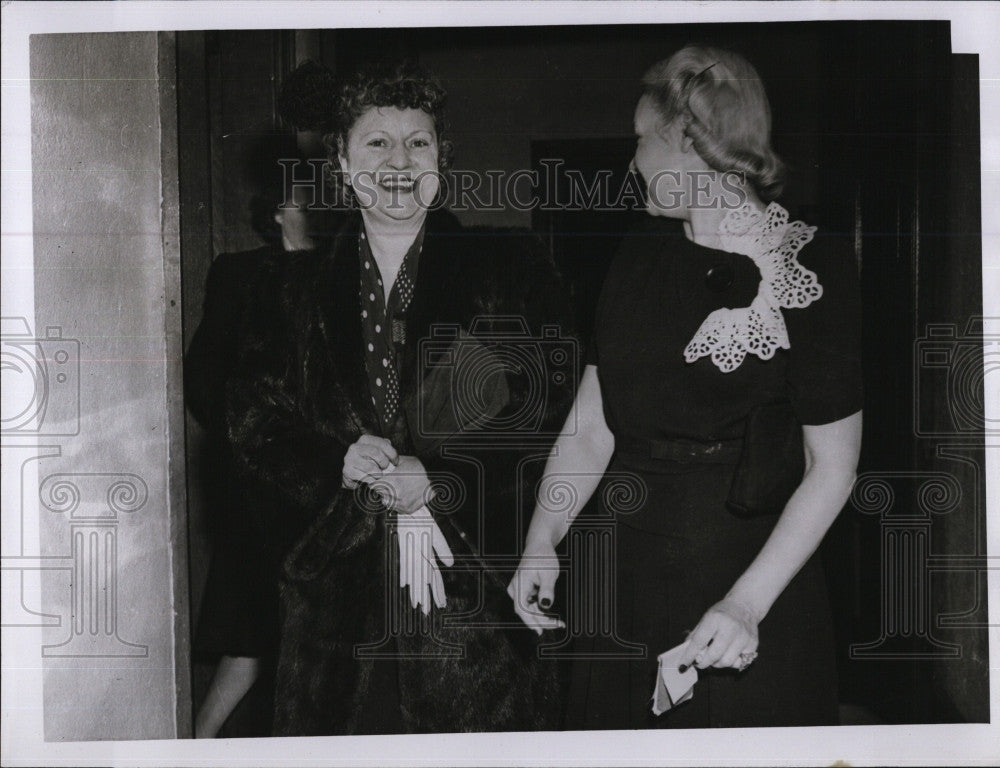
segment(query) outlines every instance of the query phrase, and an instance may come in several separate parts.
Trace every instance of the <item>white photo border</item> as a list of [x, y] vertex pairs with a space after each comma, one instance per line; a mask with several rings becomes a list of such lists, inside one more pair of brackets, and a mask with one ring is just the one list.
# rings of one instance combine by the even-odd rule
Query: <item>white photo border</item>
[[[2, 315], [33, 317], [31, 174], [28, 50], [29, 35], [38, 33], [163, 30], [461, 26], [714, 23], [760, 21], [889, 20], [951, 20], [952, 53], [978, 53], [980, 74], [983, 240], [983, 311], [987, 334], [1000, 335], [1000, 52], [994, 37], [1000, 26], [1000, 4], [968, 2], [520, 2], [296, 2], [247, 1], [199, 2], [4, 2], [2, 9]], [[891, 765], [994, 764], [1000, 756], [1000, 647], [999, 570], [988, 573], [990, 598], [991, 724], [874, 726], [683, 731], [530, 733], [249, 739], [206, 741], [184, 740], [71, 743], [46, 743], [42, 736], [42, 669], [38, 651], [41, 630], [3, 630], [2, 752], [4, 765], [210, 765], [214, 766], [275, 765], [757, 765]], [[1000, 447], [987, 442], [987, 510], [1000, 511]], [[1000, 376], [986, 377], [986, 421], [1000, 421]], [[987, 514], [988, 552], [1000, 553], [1000, 521]]]

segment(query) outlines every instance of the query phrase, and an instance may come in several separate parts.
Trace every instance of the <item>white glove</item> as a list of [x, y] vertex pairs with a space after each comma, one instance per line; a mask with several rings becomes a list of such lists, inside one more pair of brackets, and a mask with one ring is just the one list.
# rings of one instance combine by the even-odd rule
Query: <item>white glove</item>
[[437, 559], [447, 568], [454, 564], [453, 555], [441, 531], [427, 507], [423, 506], [411, 515], [397, 515], [397, 539], [399, 555], [400, 588], [409, 586], [411, 605], [415, 608], [419, 606], [424, 614], [429, 614], [431, 597], [438, 608], [446, 607], [446, 598], [443, 581]]
[[[398, 514], [396, 518], [400, 588], [409, 586], [411, 606], [420, 608], [425, 615], [429, 614], [432, 600], [438, 608], [446, 607], [446, 596], [443, 581], [438, 564], [438, 559], [446, 567], [453, 566], [454, 558], [444, 536], [426, 505], [409, 514]], [[382, 474], [388, 474], [396, 468], [391, 464]]]

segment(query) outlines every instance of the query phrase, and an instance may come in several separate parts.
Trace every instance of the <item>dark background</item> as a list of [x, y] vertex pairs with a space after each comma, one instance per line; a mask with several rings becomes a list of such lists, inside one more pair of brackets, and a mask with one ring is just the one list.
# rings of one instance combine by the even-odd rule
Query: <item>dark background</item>
[[[690, 41], [735, 48], [758, 68], [772, 103], [775, 147], [793, 170], [781, 204], [808, 223], [853, 233], [864, 302], [865, 427], [859, 486], [889, 492], [849, 503], [822, 546], [837, 624], [843, 718], [846, 723], [986, 722], [989, 717], [986, 597], [981, 330], [980, 160], [977, 56], [951, 54], [948, 22], [813, 22], [709, 25], [194, 32], [177, 34], [184, 319], [186, 344], [199, 322], [205, 277], [213, 256], [260, 245], [251, 225], [251, 201], [278, 148], [295, 144], [312, 156], [320, 153], [316, 135], [296, 134], [278, 115], [278, 94], [290, 70], [310, 58], [340, 72], [388, 52], [411, 55], [441, 78], [449, 92], [449, 116], [458, 169], [519, 171], [553, 157], [586, 172], [608, 167], [619, 177], [632, 154], [632, 116], [644, 69]], [[575, 295], [581, 328], [588, 329], [597, 292], [629, 213], [504, 211], [459, 213], [464, 223], [532, 228], [544, 237]], [[192, 615], [197, 618], [209, 551], [198, 471], [201, 434], [188, 419]], [[944, 475], [962, 492], [945, 504], [924, 483]], [[200, 694], [211, 667], [195, 667], [195, 707]]]

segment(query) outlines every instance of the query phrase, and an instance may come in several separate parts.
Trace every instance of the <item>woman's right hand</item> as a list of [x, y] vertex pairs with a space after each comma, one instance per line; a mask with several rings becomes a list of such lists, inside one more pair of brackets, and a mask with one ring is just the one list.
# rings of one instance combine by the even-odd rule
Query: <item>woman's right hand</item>
[[614, 451], [614, 438], [605, 420], [599, 380], [596, 366], [587, 364], [579, 384], [573, 407], [551, 452], [538, 488], [538, 501], [529, 526], [523, 555], [508, 590], [517, 614], [526, 625], [540, 634], [547, 629], [565, 628], [565, 623], [547, 613], [554, 601], [554, 588], [559, 575], [559, 564], [554, 548], [565, 536], [574, 519], [598, 486]]
[[396, 465], [399, 460], [398, 453], [389, 440], [369, 434], [362, 434], [356, 442], [349, 447], [345, 455], [342, 473], [342, 484], [344, 488], [353, 489], [357, 487], [359, 483], [379, 478], [384, 470], [391, 465]]
[[513, 601], [516, 613], [526, 625], [540, 635], [544, 630], [565, 628], [565, 622], [545, 612], [552, 606], [554, 599], [554, 588], [559, 575], [559, 563], [553, 545], [542, 538], [533, 541], [530, 535], [516, 572], [507, 589], [509, 595]]

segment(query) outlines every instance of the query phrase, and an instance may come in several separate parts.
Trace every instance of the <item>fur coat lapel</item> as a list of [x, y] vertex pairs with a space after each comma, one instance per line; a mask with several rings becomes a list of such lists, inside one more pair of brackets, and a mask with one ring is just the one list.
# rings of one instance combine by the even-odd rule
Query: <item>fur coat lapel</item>
[[321, 356], [328, 356], [334, 379], [357, 415], [362, 431], [376, 433], [378, 421], [371, 405], [362, 346], [361, 310], [359, 289], [360, 277], [357, 244], [360, 220], [352, 217], [340, 231], [317, 279], [310, 288], [318, 293], [314, 306], [319, 310], [318, 324], [320, 345], [311, 353]]
[[[364, 360], [359, 289], [360, 279], [357, 241], [361, 224], [360, 215], [354, 214], [339, 232], [316, 280], [307, 289], [315, 293], [318, 316], [314, 320], [318, 344], [307, 352], [312, 356], [326, 356], [336, 384], [346, 397], [355, 412], [363, 431], [378, 433], [378, 420], [372, 406]], [[418, 358], [419, 340], [429, 337], [435, 323], [460, 321], [462, 313], [456, 298], [455, 281], [460, 272], [463, 240], [458, 222], [446, 211], [428, 213], [423, 247], [420, 257], [415, 291], [406, 319], [406, 344], [403, 351], [400, 381], [401, 397], [404, 402], [411, 399], [418, 388], [421, 373]], [[307, 273], [301, 279], [312, 280]]]
[[461, 268], [463, 239], [457, 237], [460, 230], [456, 220], [446, 212], [438, 211], [428, 214], [423, 246], [419, 262], [416, 287], [406, 320], [406, 338], [400, 376], [402, 397], [405, 402], [413, 397], [419, 386], [421, 374], [418, 358], [420, 339], [429, 339], [434, 323], [461, 321], [456, 302], [456, 280]]

